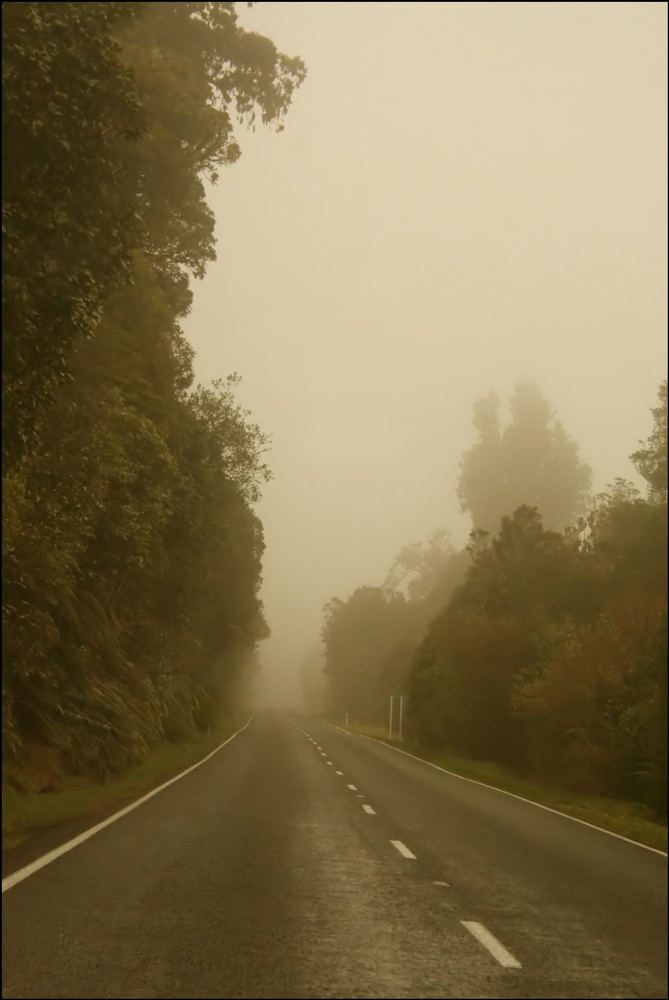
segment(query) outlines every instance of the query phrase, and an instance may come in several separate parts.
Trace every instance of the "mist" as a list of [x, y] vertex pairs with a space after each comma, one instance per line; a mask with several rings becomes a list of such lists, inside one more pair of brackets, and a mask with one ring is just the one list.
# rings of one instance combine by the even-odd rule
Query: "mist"
[[209, 202], [217, 218], [218, 259], [198, 286], [185, 331], [196, 352], [196, 376], [203, 384], [236, 370], [243, 380], [237, 396], [273, 441], [268, 461], [275, 475], [256, 508], [266, 534], [262, 597], [272, 637], [261, 646], [262, 673], [254, 683], [260, 701], [301, 704], [300, 663], [318, 647], [323, 605], [334, 596], [346, 599], [358, 585], [382, 583], [399, 549], [442, 528], [462, 547], [472, 526], [455, 496], [460, 460], [476, 439], [472, 407], [492, 389], [505, 408], [518, 380], [533, 379], [592, 469], [594, 492], [618, 476], [640, 483], [629, 456], [650, 430], [650, 410], [666, 370], [666, 5], [657, 3], [496, 4], [262, 3], [239, 14], [246, 28], [268, 35], [281, 51], [302, 56], [309, 70], [279, 135], [261, 128], [241, 135], [242, 157], [211, 190]]

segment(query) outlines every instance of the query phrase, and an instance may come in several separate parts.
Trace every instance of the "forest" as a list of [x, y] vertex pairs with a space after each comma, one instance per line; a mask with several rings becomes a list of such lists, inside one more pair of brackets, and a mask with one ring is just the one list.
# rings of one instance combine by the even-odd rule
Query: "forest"
[[[499, 398], [492, 392], [477, 402], [473, 416], [478, 439], [461, 460], [457, 492], [462, 509], [471, 515], [473, 526], [466, 549], [457, 552], [444, 531], [400, 551], [382, 586], [360, 586], [345, 600], [334, 598], [324, 608], [323, 640], [327, 709], [341, 721], [387, 724], [389, 697], [403, 695], [406, 703], [405, 732], [422, 746], [446, 748], [466, 756], [494, 761], [568, 788], [640, 801], [665, 818], [667, 807], [667, 380], [660, 385], [649, 435], [630, 458], [647, 487], [645, 498], [628, 479], [618, 478], [602, 493], [591, 495], [591, 471], [535, 384], [519, 382], [510, 402], [510, 421], [501, 426]], [[303, 665], [303, 683], [312, 700], [324, 692], [313, 689], [313, 659]]]
[[270, 472], [265, 460], [269, 440], [236, 400], [237, 374], [195, 386], [191, 350], [180, 325], [192, 305], [192, 283], [215, 257], [213, 218], [204, 187], [239, 158], [238, 131], [257, 122], [280, 130], [294, 92], [306, 74], [301, 60], [282, 55], [268, 38], [241, 29], [233, 3], [123, 3], [3, 3], [3, 637], [3, 773], [10, 785], [35, 790], [56, 788], [62, 776], [89, 773], [104, 778], [144, 758], [160, 742], [189, 739], [218, 725], [257, 668], [257, 646], [268, 632], [259, 595], [264, 530], [253, 509]]

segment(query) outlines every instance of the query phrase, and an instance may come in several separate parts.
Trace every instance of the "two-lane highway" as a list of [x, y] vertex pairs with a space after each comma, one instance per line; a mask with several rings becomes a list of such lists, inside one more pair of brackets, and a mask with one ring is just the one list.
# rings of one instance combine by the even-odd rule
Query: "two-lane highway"
[[201, 766], [45, 866], [3, 891], [3, 997], [666, 997], [666, 857], [499, 792], [447, 774], [375, 742], [342, 731], [319, 720], [266, 712]]

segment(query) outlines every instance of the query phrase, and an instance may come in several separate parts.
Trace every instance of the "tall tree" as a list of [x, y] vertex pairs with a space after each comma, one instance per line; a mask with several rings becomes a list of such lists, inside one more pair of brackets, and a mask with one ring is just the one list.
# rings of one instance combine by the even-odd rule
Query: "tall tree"
[[580, 459], [577, 445], [570, 439], [537, 387], [532, 382], [523, 382], [516, 386], [511, 402], [511, 419], [502, 432], [498, 415], [499, 401], [493, 392], [475, 405], [474, 423], [480, 438], [462, 458], [458, 492], [461, 509], [470, 513], [475, 529], [496, 532], [503, 516], [508, 515], [522, 505], [538, 508], [544, 522], [551, 529], [561, 530], [570, 524], [583, 509], [591, 479], [590, 467]]
[[135, 80], [122, 62], [114, 34], [122, 21], [134, 21], [139, 3], [14, 3], [3, 5], [3, 455], [5, 463], [16, 461], [36, 434], [55, 385], [67, 377], [69, 349], [77, 335], [90, 335], [98, 323], [103, 299], [127, 278], [130, 248], [138, 239], [138, 218], [131, 192], [136, 184], [126, 154], [128, 143], [138, 139], [144, 124]]
[[141, 248], [185, 314], [190, 305], [189, 274], [201, 276], [208, 261], [214, 258], [213, 217], [205, 199], [204, 179], [215, 180], [218, 169], [240, 157], [234, 119], [252, 125], [256, 117], [280, 127], [293, 93], [306, 74], [302, 61], [279, 53], [271, 40], [240, 28], [234, 3], [103, 2], [99, 3], [12, 3], [3, 6], [3, 455], [6, 462], [18, 461], [42, 426], [56, 386], [70, 377], [71, 349], [78, 339], [95, 334], [106, 298], [131, 279], [131, 251]]
[[473, 424], [478, 434], [478, 440], [464, 456], [460, 464], [461, 472], [457, 492], [462, 510], [470, 513], [475, 527], [490, 531], [496, 527], [502, 514], [506, 512], [504, 498], [505, 486], [502, 451], [502, 433], [499, 414], [500, 400], [496, 393], [491, 391], [474, 405]]

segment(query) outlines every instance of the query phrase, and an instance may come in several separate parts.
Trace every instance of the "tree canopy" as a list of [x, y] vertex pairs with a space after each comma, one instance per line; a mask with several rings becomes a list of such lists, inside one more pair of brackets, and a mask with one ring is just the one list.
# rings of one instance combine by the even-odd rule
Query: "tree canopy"
[[474, 410], [474, 425], [478, 433], [478, 440], [462, 458], [457, 492], [462, 510], [470, 513], [475, 529], [496, 532], [503, 517], [523, 505], [537, 508], [545, 524], [552, 529], [561, 530], [568, 526], [584, 508], [591, 479], [590, 467], [580, 459], [577, 446], [569, 437], [537, 387], [532, 382], [520, 382], [516, 387], [511, 400], [511, 419], [505, 428], [500, 425], [500, 400], [493, 391], [476, 403]]
[[[402, 547], [381, 588], [360, 588], [346, 601], [334, 600], [327, 605], [324, 632], [326, 670], [336, 710], [358, 711], [363, 722], [384, 723], [390, 694], [405, 694], [405, 727], [410, 739], [474, 757], [483, 757], [564, 786], [637, 800], [664, 817], [667, 809], [667, 610], [666, 381], [660, 388], [660, 405], [653, 410], [654, 431], [632, 458], [648, 482], [647, 501], [631, 483], [619, 477], [595, 498], [585, 496], [590, 473], [535, 387], [519, 386], [514, 395], [510, 425], [500, 427], [498, 398], [491, 393], [476, 404], [474, 418], [480, 441], [463, 458], [458, 494], [475, 521], [466, 550], [456, 552], [443, 531], [428, 541]], [[524, 495], [540, 501], [556, 523], [547, 526], [537, 503], [511, 504]]]
[[232, 3], [132, 3], [18, 3], [3, 5], [4, 310], [3, 409], [3, 745], [6, 774], [15, 783], [47, 787], [62, 774], [91, 769], [104, 776], [140, 758], [159, 740], [193, 738], [228, 711], [257, 667], [257, 645], [268, 633], [259, 596], [264, 531], [252, 508], [270, 474], [265, 458], [270, 441], [236, 400], [237, 375], [194, 387], [191, 350], [178, 323], [191, 306], [190, 282], [214, 258], [213, 217], [206, 203], [204, 182], [239, 157], [237, 124], [280, 124], [305, 71], [302, 61], [281, 55], [270, 40], [241, 29]]

